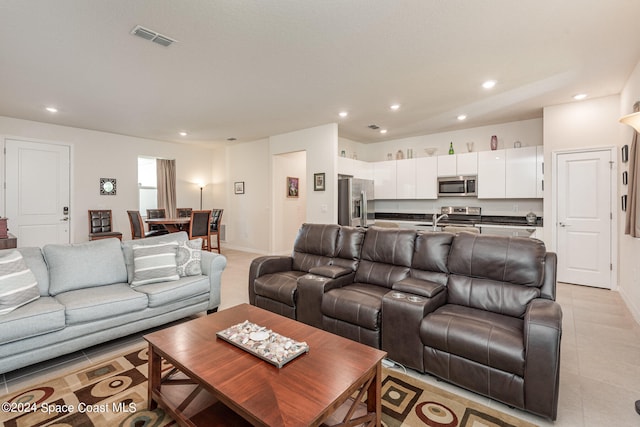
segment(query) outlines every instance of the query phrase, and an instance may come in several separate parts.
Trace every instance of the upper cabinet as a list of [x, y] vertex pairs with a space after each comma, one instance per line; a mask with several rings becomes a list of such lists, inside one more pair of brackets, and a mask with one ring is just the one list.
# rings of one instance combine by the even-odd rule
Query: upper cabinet
[[438, 197], [437, 174], [439, 159], [438, 157], [421, 157], [413, 160], [417, 161], [416, 162], [416, 199], [437, 199]]
[[539, 170], [542, 166], [538, 158], [542, 153], [542, 147], [535, 146], [511, 149], [480, 152], [478, 160], [478, 198], [542, 198], [541, 189], [542, 184]]
[[477, 176], [478, 198], [505, 198], [506, 192], [505, 181], [506, 159], [506, 150], [495, 150], [493, 151], [482, 151], [478, 153], [478, 172]]
[[343, 157], [338, 157], [338, 174], [343, 175], [347, 175], [352, 176], [355, 178], [369, 179], [373, 179], [373, 167], [371, 163], [359, 160]]
[[506, 198], [537, 198], [537, 146], [506, 150], [505, 187]]
[[397, 199], [396, 182], [396, 173], [397, 169], [395, 160], [375, 162], [373, 164], [374, 194], [375, 199]]
[[478, 153], [474, 152], [472, 153], [468, 153], [448, 155], [438, 156], [437, 159], [437, 177], [457, 176], [476, 175], [478, 171]]
[[416, 199], [416, 159], [396, 160], [396, 199]]

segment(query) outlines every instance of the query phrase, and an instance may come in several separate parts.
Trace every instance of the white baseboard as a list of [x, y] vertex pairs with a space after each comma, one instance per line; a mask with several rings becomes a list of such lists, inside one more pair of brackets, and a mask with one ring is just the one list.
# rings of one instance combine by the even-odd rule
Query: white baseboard
[[618, 291], [626, 305], [629, 310], [637, 323], [640, 325], [640, 307], [639, 307], [631, 300], [622, 287], [618, 287]]

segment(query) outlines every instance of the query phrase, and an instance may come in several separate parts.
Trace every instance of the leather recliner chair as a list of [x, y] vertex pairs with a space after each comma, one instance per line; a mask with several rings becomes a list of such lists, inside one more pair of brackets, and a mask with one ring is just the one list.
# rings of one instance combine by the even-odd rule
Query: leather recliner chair
[[461, 233], [453, 241], [448, 261], [449, 276], [447, 284], [445, 303], [424, 317], [419, 332], [424, 348], [424, 370], [446, 380], [505, 403], [552, 419], [556, 418], [557, 409], [562, 311], [555, 301], [556, 265], [556, 254], [547, 252], [543, 243], [536, 239], [483, 236]]

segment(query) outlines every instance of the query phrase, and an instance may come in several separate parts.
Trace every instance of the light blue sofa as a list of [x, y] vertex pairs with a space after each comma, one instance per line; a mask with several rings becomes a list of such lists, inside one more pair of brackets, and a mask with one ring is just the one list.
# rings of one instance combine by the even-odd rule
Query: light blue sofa
[[151, 238], [121, 242], [117, 239], [106, 239], [71, 245], [47, 245], [42, 248], [17, 248], [39, 283], [40, 298], [0, 317], [0, 374], [35, 363], [69, 353], [136, 332], [168, 323], [197, 313], [216, 311], [220, 303], [221, 274], [226, 266], [226, 258], [222, 255], [201, 251], [201, 275], [182, 277], [178, 280], [147, 284], [135, 287], [129, 285], [133, 276], [133, 245], [145, 245], [187, 240], [187, 233], [181, 232]]

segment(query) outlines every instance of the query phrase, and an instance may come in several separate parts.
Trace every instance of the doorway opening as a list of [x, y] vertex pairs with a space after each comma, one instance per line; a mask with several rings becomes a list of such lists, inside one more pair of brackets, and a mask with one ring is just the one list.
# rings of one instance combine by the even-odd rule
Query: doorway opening
[[295, 238], [300, 227], [306, 221], [307, 185], [306, 174], [307, 164], [306, 151], [300, 151], [274, 155], [272, 159], [272, 186], [273, 226], [272, 253], [290, 254], [292, 249]]

